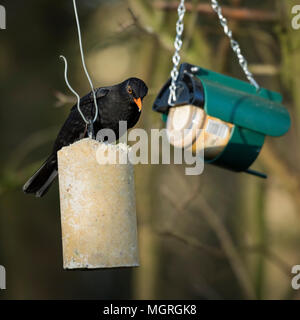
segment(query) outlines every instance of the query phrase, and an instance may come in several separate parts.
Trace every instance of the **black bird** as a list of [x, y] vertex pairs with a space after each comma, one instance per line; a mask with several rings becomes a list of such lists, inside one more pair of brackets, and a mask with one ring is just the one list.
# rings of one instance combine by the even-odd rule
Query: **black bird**
[[[99, 113], [94, 125], [94, 132], [96, 133], [102, 129], [112, 129], [116, 135], [117, 140], [122, 133], [119, 132], [119, 121], [127, 121], [127, 128], [132, 128], [137, 122], [140, 116], [142, 107], [142, 99], [146, 96], [148, 89], [145, 83], [141, 80], [137, 78], [129, 78], [121, 83], [113, 86], [95, 89], [96, 96]], [[77, 108], [77, 104], [72, 107], [69, 115], [58, 134], [54, 144], [53, 149], [51, 154], [36, 173], [27, 181], [23, 187], [24, 193], [33, 193], [37, 197], [42, 197], [48, 190], [57, 175], [57, 151], [63, 147], [71, 144], [74, 142], [87, 136], [87, 127]], [[95, 106], [92, 92], [80, 99], [80, 108], [86, 119], [93, 119], [95, 114]]]

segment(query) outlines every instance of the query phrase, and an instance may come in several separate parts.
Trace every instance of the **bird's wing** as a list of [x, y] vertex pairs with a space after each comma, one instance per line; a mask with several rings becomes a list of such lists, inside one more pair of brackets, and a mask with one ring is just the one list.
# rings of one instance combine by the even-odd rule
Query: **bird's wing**
[[[54, 148], [53, 150], [55, 153], [64, 146], [70, 144], [79, 139], [81, 135], [85, 132], [86, 125], [83, 120], [77, 109], [77, 103], [72, 108], [68, 117], [62, 127], [60, 131], [54, 144]], [[93, 115], [94, 105], [93, 93], [91, 92], [80, 99], [80, 108], [82, 112], [87, 119], [91, 118], [91, 115]], [[99, 104], [99, 99], [101, 99], [107, 95], [110, 89], [104, 88], [99, 88], [95, 90], [98, 106]]]
[[[80, 106], [84, 106], [92, 103], [93, 104], [94, 104], [94, 100], [92, 90], [91, 92], [84, 96], [80, 99]], [[108, 94], [109, 90], [110, 89], [104, 88], [99, 88], [95, 90], [96, 98], [97, 100], [104, 97]], [[72, 107], [71, 111], [75, 109], [77, 109], [77, 104], [76, 104]]]

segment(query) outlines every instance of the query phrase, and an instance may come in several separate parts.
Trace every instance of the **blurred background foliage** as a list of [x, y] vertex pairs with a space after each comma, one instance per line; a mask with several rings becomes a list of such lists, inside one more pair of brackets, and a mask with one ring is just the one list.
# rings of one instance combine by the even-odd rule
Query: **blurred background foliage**
[[[0, 183], [0, 263], [7, 269], [7, 291], [0, 291], [0, 298], [12, 299], [99, 298], [132, 299], [249, 299], [298, 299], [300, 293], [291, 289], [291, 266], [300, 263], [300, 171], [298, 146], [300, 121], [300, 32], [291, 28], [291, 7], [300, 1], [272, 0], [237, 0], [219, 1], [224, 5], [235, 37], [239, 42], [259, 83], [266, 88], [282, 92], [285, 104], [292, 115], [292, 128], [286, 136], [278, 139], [268, 138], [255, 167], [270, 176], [265, 180], [208, 166], [200, 177], [184, 176], [184, 166], [172, 165], [136, 165], [136, 188], [141, 264], [139, 268], [90, 271], [63, 271], [58, 190], [57, 182], [43, 200], [22, 194], [21, 186], [47, 155], [58, 130], [66, 117], [73, 102], [63, 78], [63, 65], [58, 56], [63, 53], [68, 59], [70, 83], [83, 95], [90, 90], [81, 66], [72, 1], [3, 1], [7, 14], [7, 30], [0, 31], [1, 46], [0, 55], [1, 134]], [[96, 86], [111, 85], [134, 75], [145, 80], [150, 89], [138, 126], [146, 129], [163, 127], [160, 116], [151, 111], [153, 100], [161, 87], [169, 76], [177, 13], [172, 7], [173, 1], [134, 0], [130, 1], [77, 0], [88, 68]], [[243, 75], [224, 35], [215, 15], [202, 9], [209, 1], [189, 1], [189, 10], [185, 18], [184, 48], [182, 60], [244, 79]], [[257, 10], [249, 18], [234, 13], [236, 8], [245, 8], [248, 13]]]

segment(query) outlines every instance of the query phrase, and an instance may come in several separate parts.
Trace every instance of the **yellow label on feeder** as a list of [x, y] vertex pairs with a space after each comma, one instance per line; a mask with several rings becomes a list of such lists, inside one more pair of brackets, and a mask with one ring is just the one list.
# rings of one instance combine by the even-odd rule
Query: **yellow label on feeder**
[[226, 122], [214, 117], [207, 115], [203, 109], [192, 105], [187, 105], [185, 106], [176, 107], [170, 109], [167, 122], [167, 126], [169, 142], [175, 147], [186, 148], [195, 154], [201, 154], [204, 148], [204, 157], [206, 160], [210, 160], [218, 156], [225, 148], [230, 138], [233, 124]]
[[207, 115], [202, 130], [201, 134], [199, 138], [193, 145], [192, 150], [195, 153], [199, 152], [203, 147], [203, 140], [204, 142], [204, 156], [206, 160], [212, 159], [218, 156], [224, 149], [228, 143], [231, 133], [233, 125], [229, 123], [223, 121], [217, 118], [212, 117]]

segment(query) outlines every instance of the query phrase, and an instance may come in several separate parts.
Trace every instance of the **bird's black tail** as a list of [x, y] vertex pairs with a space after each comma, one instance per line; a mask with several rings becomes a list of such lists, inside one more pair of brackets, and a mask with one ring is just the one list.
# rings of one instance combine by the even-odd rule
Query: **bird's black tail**
[[23, 191], [26, 193], [31, 193], [35, 194], [36, 197], [42, 197], [48, 190], [57, 175], [57, 158], [56, 154], [51, 154], [49, 158], [45, 161], [38, 171], [25, 183], [23, 187]]

